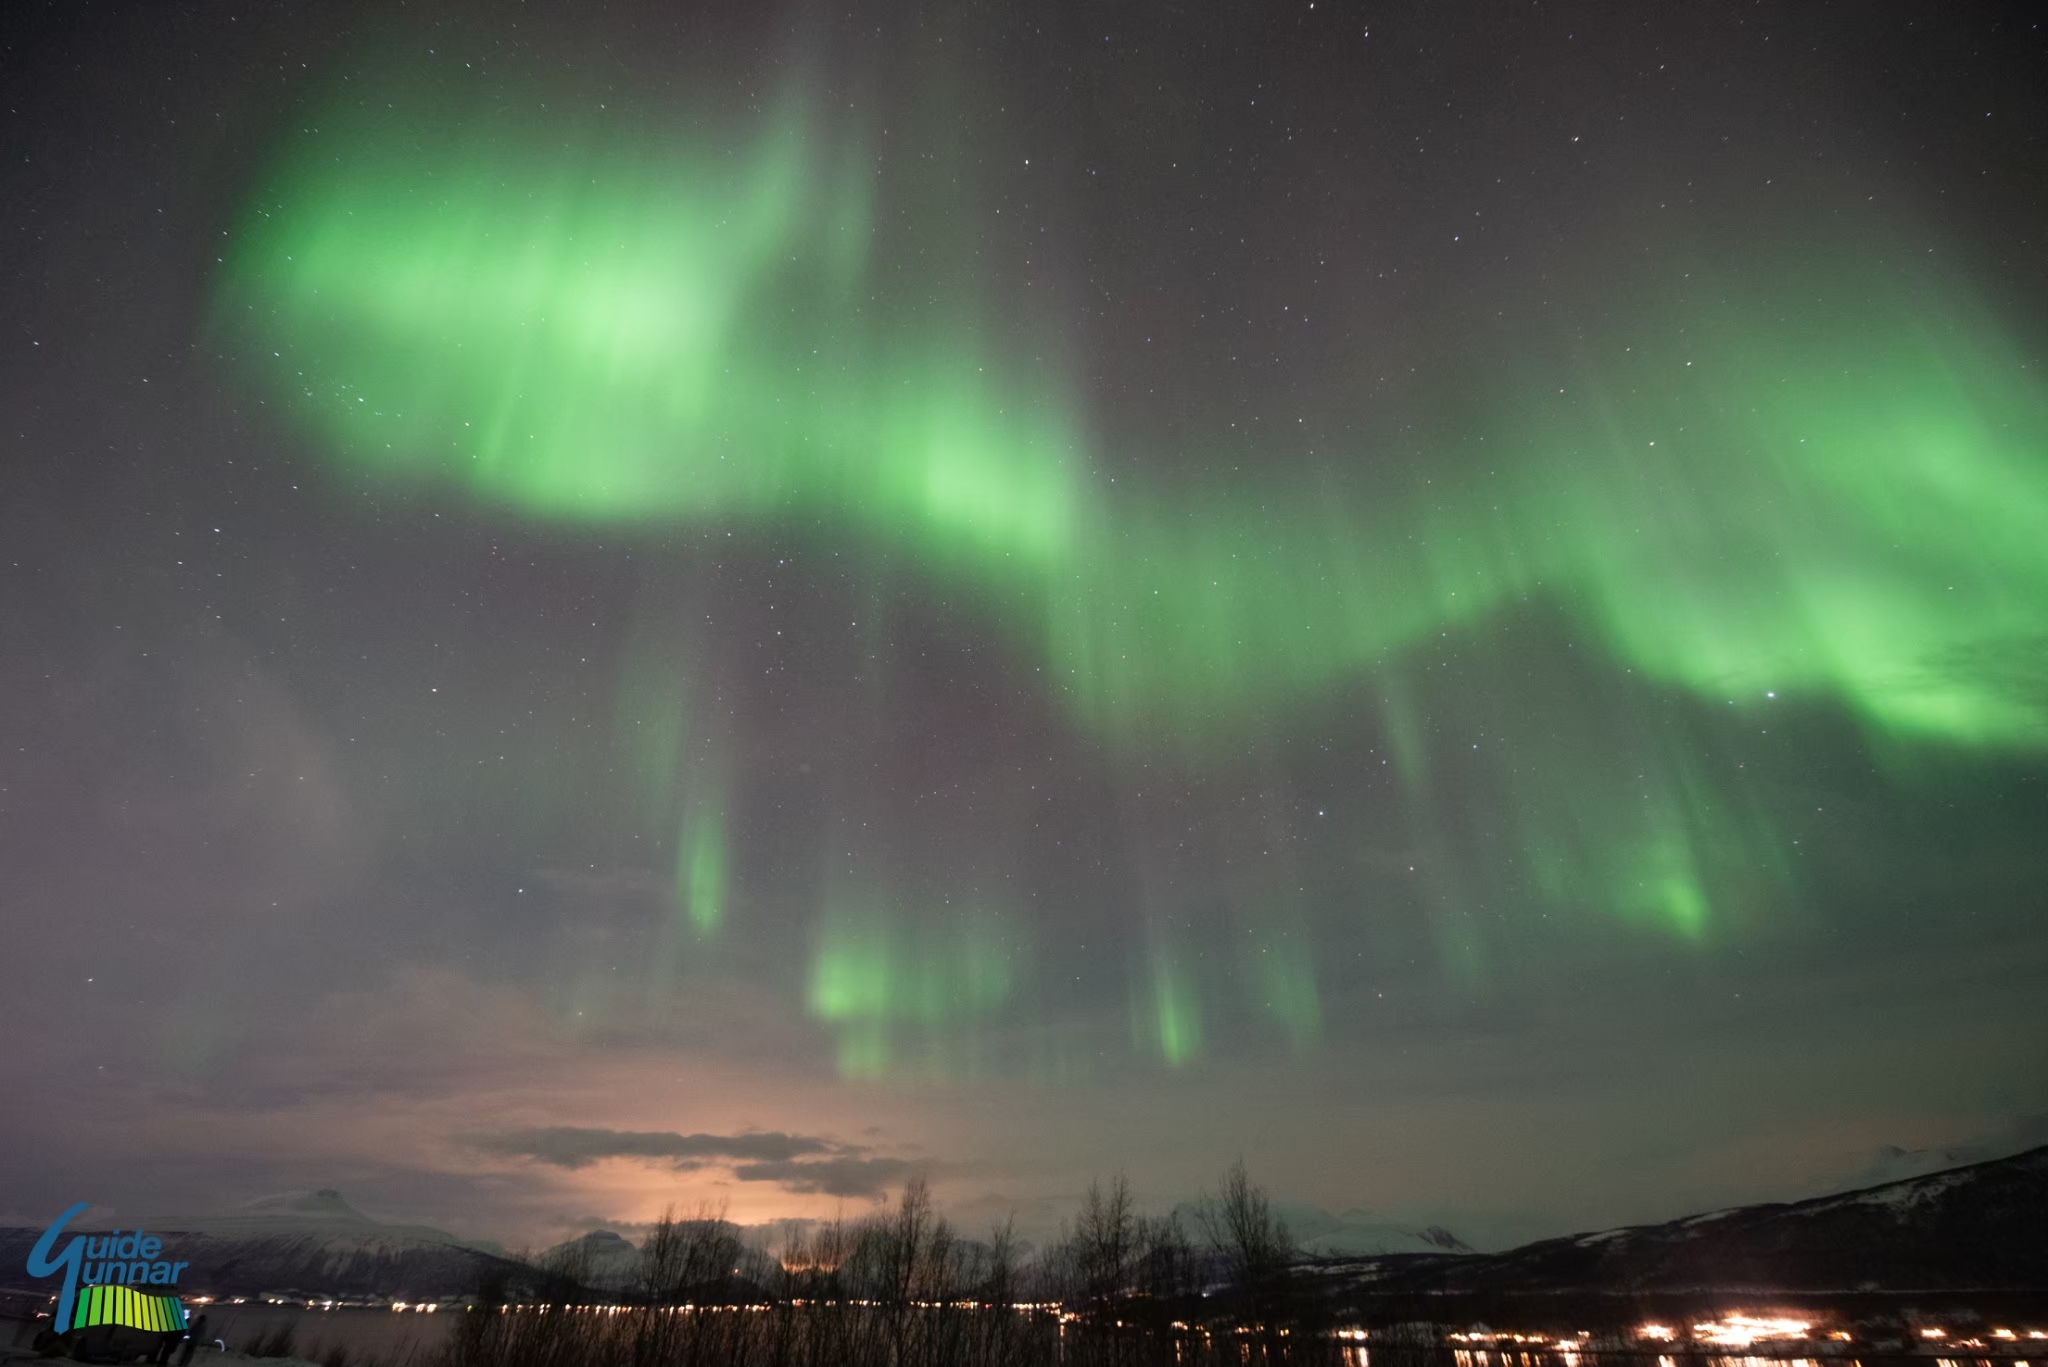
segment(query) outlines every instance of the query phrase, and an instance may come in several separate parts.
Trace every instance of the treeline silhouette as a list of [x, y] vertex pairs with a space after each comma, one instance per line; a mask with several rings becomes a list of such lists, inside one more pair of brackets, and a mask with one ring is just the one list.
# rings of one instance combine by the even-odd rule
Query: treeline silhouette
[[460, 1318], [439, 1367], [1032, 1367], [1036, 1364], [1123, 1367], [1338, 1363], [1343, 1345], [1328, 1333], [1288, 1228], [1239, 1161], [1197, 1207], [1191, 1229], [1176, 1216], [1141, 1215], [1125, 1178], [1090, 1185], [1079, 1214], [1048, 1248], [1027, 1252], [1007, 1221], [983, 1239], [963, 1238], [937, 1209], [922, 1178], [909, 1182], [892, 1211], [867, 1218], [788, 1226], [779, 1247], [764, 1250], [709, 1208], [686, 1220], [665, 1214], [644, 1244], [629, 1289], [597, 1293], [583, 1248], [574, 1245], [533, 1267], [528, 1286], [487, 1286], [480, 1305]]

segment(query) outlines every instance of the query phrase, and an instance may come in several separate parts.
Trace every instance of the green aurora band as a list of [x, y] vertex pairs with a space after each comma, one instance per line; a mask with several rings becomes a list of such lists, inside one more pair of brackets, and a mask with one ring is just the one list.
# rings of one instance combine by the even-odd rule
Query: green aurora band
[[900, 1064], [898, 1053], [905, 1034], [925, 1056], [915, 1063], [937, 1072], [972, 1071], [975, 1059], [952, 1057], [961, 1047], [947, 1036], [946, 1025], [957, 1018], [981, 1016], [1001, 1006], [1010, 997], [1019, 958], [1015, 940], [998, 918], [976, 913], [907, 927], [883, 904], [857, 910], [836, 902], [823, 916], [808, 996], [811, 1013], [839, 1030], [839, 1067], [846, 1076], [880, 1076]]
[[[2026, 753], [2048, 747], [2048, 705], [2039, 683], [2048, 625], [2048, 392], [1987, 312], [1942, 278], [1786, 261], [1781, 288], [1642, 295], [1648, 343], [1580, 362], [1571, 384], [1509, 378], [1479, 408], [1491, 469], [1147, 489], [1096, 476], [1084, 406], [1011, 359], [970, 307], [876, 308], [874, 175], [858, 144], [829, 145], [789, 115], [737, 148], [548, 153], [457, 125], [439, 141], [396, 127], [331, 128], [289, 153], [238, 230], [219, 285], [219, 316], [337, 460], [359, 472], [456, 489], [525, 518], [590, 530], [692, 524], [820, 527], [905, 550], [933, 580], [966, 587], [1082, 731], [1112, 746], [1165, 751], [1194, 767], [1307, 700], [1350, 685], [1374, 706], [1426, 843], [1446, 805], [1431, 715], [1452, 707], [1521, 739], [1524, 762], [1490, 771], [1519, 879], [1547, 904], [1591, 906], [1692, 940], [1791, 877], [1761, 801], [1700, 767], [1686, 741], [1612, 711], [1590, 735], [1515, 722], [1520, 700], [1438, 696], [1417, 655], [1544, 613], [1636, 681], [1755, 714], [1773, 697], [1836, 705], [1903, 772], [1920, 746]], [[999, 1013], [1015, 993], [1017, 932], [952, 921], [936, 939], [900, 914], [836, 907], [820, 921], [807, 1005], [838, 1033], [844, 1072], [886, 1072], [913, 1035], [932, 1047], [949, 1021]], [[718, 935], [731, 909], [722, 782], [675, 788], [688, 732], [675, 709], [636, 734], [647, 804], [674, 839], [678, 904], [696, 937]], [[1309, 926], [1246, 911], [1253, 932], [1237, 980], [1287, 1040], [1310, 1044], [1322, 1029]], [[1174, 1067], [1201, 1055], [1206, 990], [1175, 945], [1155, 935], [1131, 962], [1134, 1041]], [[1483, 947], [1447, 915], [1444, 961], [1477, 965]], [[628, 686], [655, 695], [689, 671], [664, 656]], [[1442, 886], [1446, 907], [1471, 901], [1470, 889]], [[1559, 765], [1583, 782], [1539, 783]]]

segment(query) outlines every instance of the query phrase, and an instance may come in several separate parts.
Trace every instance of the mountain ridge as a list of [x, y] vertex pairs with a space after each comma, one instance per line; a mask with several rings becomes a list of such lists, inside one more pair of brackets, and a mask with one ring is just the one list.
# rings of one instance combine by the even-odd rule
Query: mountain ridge
[[1578, 1233], [1533, 1242], [1501, 1253], [1432, 1255], [1356, 1260], [1358, 1272], [1384, 1289], [1436, 1294], [1493, 1292], [1898, 1291], [1933, 1289], [2048, 1290], [2048, 1241], [2039, 1236], [2048, 1223], [2048, 1145], [2013, 1155], [1805, 1200], [1730, 1207], [1657, 1223]]
[[[1320, 1274], [1376, 1295], [1656, 1294], [1706, 1292], [1859, 1293], [1946, 1289], [2048, 1291], [2048, 1146], [1802, 1201], [1764, 1203], [1696, 1213], [1664, 1222], [1569, 1234], [1494, 1253], [1473, 1252], [1447, 1232], [1313, 1212], [1302, 1241]], [[428, 1226], [385, 1224], [355, 1210], [333, 1189], [263, 1199], [223, 1216], [158, 1218], [143, 1224], [191, 1264], [186, 1293], [248, 1295], [281, 1291], [326, 1296], [458, 1299], [495, 1280], [523, 1284], [537, 1275], [528, 1265]], [[584, 1253], [597, 1282], [625, 1287], [636, 1269], [637, 1248], [615, 1232], [597, 1229], [559, 1247]], [[0, 1227], [0, 1284], [34, 1287], [24, 1263], [40, 1229]], [[1337, 1246], [1349, 1240], [1395, 1244], [1353, 1253]]]

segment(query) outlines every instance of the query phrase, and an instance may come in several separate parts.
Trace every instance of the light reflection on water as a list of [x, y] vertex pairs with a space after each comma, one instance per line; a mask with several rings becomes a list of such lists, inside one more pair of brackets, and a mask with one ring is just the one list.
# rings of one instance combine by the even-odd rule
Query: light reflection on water
[[[1984, 1354], [1934, 1356], [1925, 1352], [1852, 1352], [1846, 1343], [1801, 1356], [1677, 1350], [1671, 1345], [1633, 1349], [1610, 1343], [1595, 1347], [1529, 1333], [1522, 1345], [1466, 1348], [1447, 1344], [1351, 1341], [1352, 1330], [1337, 1335], [1335, 1360], [1348, 1367], [1383, 1367], [2048, 1367], [2048, 1353], [2025, 1357]], [[201, 1307], [209, 1316], [207, 1339], [225, 1338], [231, 1348], [244, 1348], [288, 1325], [294, 1333], [298, 1356], [320, 1359], [334, 1349], [344, 1350], [351, 1361], [386, 1367], [421, 1367], [437, 1355], [463, 1311], [428, 1315], [350, 1308], [322, 1309], [256, 1304], [217, 1304]], [[1214, 1351], [1189, 1339], [1174, 1344], [1175, 1362], [1195, 1367], [1232, 1356], [1249, 1367], [1269, 1361], [1263, 1351], [1248, 1343], [1237, 1343], [1235, 1355], [1219, 1343]]]
[[1388, 1344], [1376, 1349], [1363, 1345], [1347, 1345], [1341, 1352], [1342, 1367], [1373, 1367], [1373, 1353], [1379, 1354], [1379, 1367], [1649, 1367], [1653, 1360], [1656, 1367], [2048, 1367], [2048, 1358], [2021, 1358], [2002, 1356], [1935, 1357], [1911, 1352], [1832, 1353], [1822, 1356], [1658, 1352], [1653, 1358], [1649, 1352], [1616, 1347], [1568, 1348], [1554, 1342], [1540, 1348], [1488, 1349], [1452, 1348], [1409, 1343]]
[[[1936, 1358], [1910, 1353], [1851, 1354], [1847, 1353], [1799, 1357], [1756, 1354], [1700, 1354], [1674, 1355], [1667, 1352], [1656, 1355], [1654, 1367], [2036, 1367], [2030, 1359], [1982, 1356]], [[1646, 1353], [1613, 1348], [1583, 1349], [1559, 1344], [1536, 1350], [1450, 1349], [1449, 1354], [1454, 1367], [1643, 1367]], [[1382, 1367], [1419, 1367], [1442, 1352], [1425, 1346], [1404, 1346], [1381, 1349]], [[1347, 1367], [1370, 1367], [1369, 1348], [1347, 1347], [1343, 1360]]]
[[352, 1358], [371, 1360], [390, 1367], [405, 1367], [428, 1360], [441, 1349], [458, 1315], [395, 1313], [387, 1309], [353, 1308], [322, 1309], [249, 1303], [239, 1305], [218, 1303], [192, 1307], [192, 1314], [207, 1314], [207, 1340], [224, 1340], [229, 1348], [242, 1350], [287, 1328], [293, 1333], [296, 1356], [316, 1359], [327, 1357], [329, 1350], [342, 1349]]

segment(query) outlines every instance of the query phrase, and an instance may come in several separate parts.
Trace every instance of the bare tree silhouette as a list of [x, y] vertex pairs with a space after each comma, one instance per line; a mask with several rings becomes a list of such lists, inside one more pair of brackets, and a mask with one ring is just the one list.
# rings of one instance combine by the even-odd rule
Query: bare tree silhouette
[[886, 1214], [784, 1226], [777, 1242], [750, 1242], [719, 1208], [704, 1206], [686, 1220], [667, 1210], [645, 1239], [630, 1290], [608, 1298], [593, 1292], [587, 1245], [571, 1244], [530, 1267], [522, 1283], [496, 1286], [462, 1319], [435, 1367], [1039, 1367], [1281, 1367], [1342, 1361], [1336, 1341], [1315, 1332], [1292, 1241], [1240, 1161], [1198, 1210], [1208, 1247], [1198, 1247], [1176, 1216], [1142, 1216], [1125, 1175], [1091, 1183], [1072, 1225], [1051, 1245], [1028, 1258], [1009, 1221], [995, 1227], [984, 1242], [961, 1237], [938, 1210], [925, 1178], [912, 1179]]

